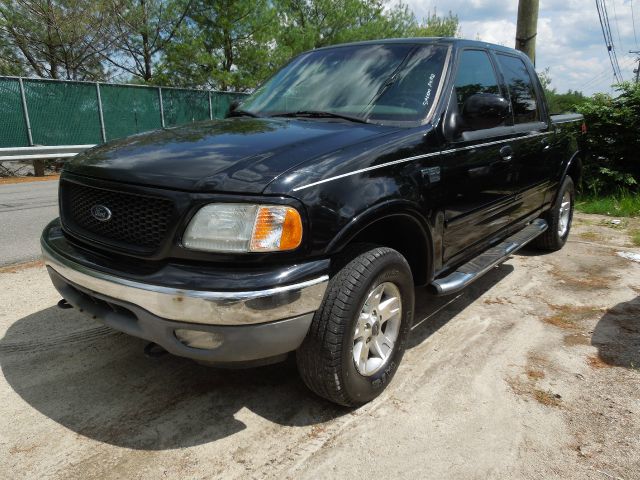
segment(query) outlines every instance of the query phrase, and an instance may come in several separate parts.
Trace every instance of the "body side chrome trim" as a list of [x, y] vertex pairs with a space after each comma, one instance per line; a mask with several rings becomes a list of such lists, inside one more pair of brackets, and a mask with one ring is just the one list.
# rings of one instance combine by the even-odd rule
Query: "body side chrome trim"
[[56, 253], [42, 238], [41, 240], [42, 251], [45, 264], [71, 283], [113, 298], [134, 304], [156, 315], [169, 320], [214, 325], [241, 325], [263, 323], [302, 315], [317, 310], [323, 298], [329, 279], [328, 275], [295, 284], [253, 291], [217, 292], [193, 290], [184, 290], [139, 282], [119, 277], [85, 267]]
[[496, 145], [512, 141], [549, 135], [554, 132], [538, 132], [532, 134], [489, 142], [450, 149], [437, 151], [396, 160], [338, 175], [304, 185], [293, 188], [293, 191], [298, 191], [325, 183], [361, 173], [416, 160], [463, 151], [471, 150], [482, 147]]

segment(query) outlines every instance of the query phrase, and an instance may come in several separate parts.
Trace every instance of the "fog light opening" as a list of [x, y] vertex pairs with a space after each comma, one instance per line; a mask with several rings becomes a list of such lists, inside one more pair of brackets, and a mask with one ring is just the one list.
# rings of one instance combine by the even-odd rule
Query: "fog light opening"
[[221, 345], [224, 337], [221, 334], [196, 330], [178, 329], [174, 331], [174, 333], [177, 339], [183, 344], [189, 347], [194, 348], [208, 350], [213, 349]]

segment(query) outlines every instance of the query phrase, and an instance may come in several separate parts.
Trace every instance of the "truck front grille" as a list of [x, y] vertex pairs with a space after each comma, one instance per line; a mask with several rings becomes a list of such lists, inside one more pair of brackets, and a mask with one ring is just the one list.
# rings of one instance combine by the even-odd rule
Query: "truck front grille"
[[60, 184], [60, 209], [62, 222], [65, 228], [71, 232], [124, 250], [129, 249], [140, 252], [151, 253], [159, 248], [165, 240], [174, 209], [173, 202], [169, 199], [110, 190], [62, 180]]

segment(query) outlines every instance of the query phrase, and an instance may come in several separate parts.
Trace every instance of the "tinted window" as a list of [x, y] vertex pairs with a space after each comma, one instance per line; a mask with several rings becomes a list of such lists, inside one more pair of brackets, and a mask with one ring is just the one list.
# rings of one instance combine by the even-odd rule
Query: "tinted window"
[[539, 114], [536, 95], [529, 73], [524, 63], [520, 58], [498, 54], [497, 57], [505, 78], [509, 91], [513, 108], [514, 116], [514, 122], [517, 124], [537, 121], [539, 118]]
[[371, 122], [387, 120], [413, 122], [423, 119], [434, 101], [447, 52], [446, 47], [435, 45], [418, 46], [408, 43], [402, 44], [357, 45], [308, 52], [299, 56], [272, 77], [242, 104], [242, 108], [261, 116], [274, 116], [302, 111], [321, 111], [352, 116]]
[[464, 103], [472, 94], [483, 93], [499, 94], [498, 82], [491, 62], [487, 53], [483, 51], [475, 50], [466, 50], [461, 53], [455, 84], [455, 90], [459, 111], [462, 112]]

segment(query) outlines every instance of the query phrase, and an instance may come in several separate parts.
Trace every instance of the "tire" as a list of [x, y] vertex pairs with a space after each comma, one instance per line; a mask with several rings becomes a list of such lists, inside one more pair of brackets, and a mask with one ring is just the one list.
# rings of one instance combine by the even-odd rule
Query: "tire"
[[406, 259], [393, 249], [368, 245], [349, 261], [348, 256], [339, 271], [331, 278], [322, 304], [315, 314], [308, 333], [296, 354], [298, 369], [303, 380], [313, 392], [335, 403], [346, 406], [355, 406], [367, 403], [382, 393], [393, 377], [403, 356], [414, 313], [414, 290], [412, 274]]
[[[565, 244], [570, 232], [574, 209], [575, 197], [574, 183], [571, 177], [566, 176], [559, 189], [557, 198], [555, 203], [545, 216], [548, 223], [548, 229], [534, 240], [533, 245], [540, 250], [549, 251], [556, 251], [561, 249]], [[568, 212], [566, 204], [567, 200], [569, 201]]]

